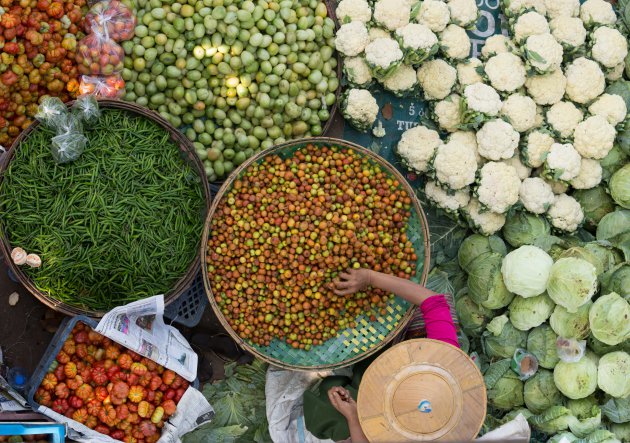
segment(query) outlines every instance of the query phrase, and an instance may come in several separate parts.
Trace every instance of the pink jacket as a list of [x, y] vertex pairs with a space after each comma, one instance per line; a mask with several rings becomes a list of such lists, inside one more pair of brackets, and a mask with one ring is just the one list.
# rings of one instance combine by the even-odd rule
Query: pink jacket
[[440, 294], [430, 297], [423, 302], [420, 306], [425, 323], [427, 338], [443, 341], [459, 348], [456, 329], [451, 316], [449, 306], [444, 296]]

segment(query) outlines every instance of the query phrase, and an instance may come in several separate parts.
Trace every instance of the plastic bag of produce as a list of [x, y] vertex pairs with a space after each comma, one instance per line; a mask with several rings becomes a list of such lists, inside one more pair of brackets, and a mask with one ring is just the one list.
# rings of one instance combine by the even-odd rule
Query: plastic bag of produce
[[56, 130], [64, 123], [68, 113], [66, 105], [57, 97], [52, 97], [48, 96], [43, 98], [38, 108], [38, 112], [35, 114], [35, 118], [43, 125], [49, 129]]
[[125, 92], [125, 82], [119, 74], [108, 76], [81, 76], [79, 91], [81, 95], [92, 95], [98, 97], [119, 99]]
[[74, 104], [72, 108], [74, 115], [83, 122], [87, 124], [92, 124], [97, 121], [101, 114], [98, 103], [94, 95], [81, 95]]
[[81, 40], [78, 45], [76, 59], [80, 73], [86, 75], [102, 75], [107, 76], [121, 72], [123, 68], [124, 52], [123, 48], [110, 38], [106, 28], [101, 29], [93, 29], [91, 34]]
[[87, 143], [87, 139], [83, 134], [81, 122], [76, 116], [68, 113], [60, 125], [56, 136], [52, 138], [51, 152], [55, 161], [60, 164], [70, 162], [76, 160], [83, 152]]
[[556, 344], [557, 354], [560, 359], [561, 360], [568, 363], [573, 363], [577, 362], [584, 356], [586, 349], [586, 341], [569, 338], [558, 337]]
[[86, 20], [88, 32], [101, 32], [106, 31], [113, 40], [119, 42], [131, 39], [133, 37], [136, 24], [136, 19], [131, 10], [124, 4], [117, 0], [105, 0], [94, 4], [86, 16]]

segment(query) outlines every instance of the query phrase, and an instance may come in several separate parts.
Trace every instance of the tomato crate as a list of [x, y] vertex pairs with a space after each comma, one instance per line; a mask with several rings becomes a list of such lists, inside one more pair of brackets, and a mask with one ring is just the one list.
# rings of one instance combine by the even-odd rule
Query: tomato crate
[[65, 441], [66, 430], [65, 425], [53, 423], [40, 423], [18, 422], [0, 422], [0, 441], [3, 441], [2, 437], [27, 436], [32, 436], [36, 435], [41, 436], [36, 441], [45, 441], [48, 443], [64, 443]]

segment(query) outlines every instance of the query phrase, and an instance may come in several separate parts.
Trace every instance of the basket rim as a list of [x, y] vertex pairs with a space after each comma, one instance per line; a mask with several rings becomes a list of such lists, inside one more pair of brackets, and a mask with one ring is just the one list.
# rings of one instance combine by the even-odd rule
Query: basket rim
[[234, 181], [252, 164], [269, 155], [297, 145], [320, 144], [335, 145], [352, 149], [368, 157], [390, 172], [394, 176], [409, 195], [420, 220], [421, 228], [425, 234], [423, 240], [425, 251], [423, 271], [420, 277], [420, 284], [425, 286], [428, 278], [430, 262], [430, 242], [428, 221], [418, 198], [412, 187], [400, 172], [391, 164], [374, 152], [353, 142], [329, 137], [315, 137], [289, 141], [259, 152], [247, 160], [231, 173], [216, 195], [208, 212], [201, 243], [201, 268], [203, 276], [204, 288], [210, 304], [218, 320], [237, 344], [269, 364], [286, 369], [301, 371], [326, 370], [335, 369], [349, 366], [372, 355], [390, 343], [398, 334], [402, 332], [412, 317], [415, 306], [411, 304], [394, 329], [388, 333], [380, 343], [368, 350], [338, 363], [307, 366], [290, 364], [262, 353], [239, 336], [229, 324], [215, 300], [209, 278], [206, 261], [208, 240], [212, 219], [224, 195], [231, 187]]
[[[151, 120], [159, 125], [171, 135], [170, 139], [187, 157], [200, 179], [205, 203], [203, 218], [205, 219], [209, 210], [212, 196], [203, 165], [194, 150], [192, 142], [160, 115], [154, 111], [136, 104], [117, 100], [98, 98], [99, 107], [107, 109], [119, 109], [138, 114]], [[40, 301], [52, 309], [70, 316], [82, 315], [92, 318], [101, 318], [106, 312], [82, 308], [59, 301], [37, 289], [30, 278], [11, 260], [11, 247], [7, 233], [0, 229], [0, 251], [4, 256], [6, 262], [21, 284]], [[164, 296], [165, 307], [181, 296], [188, 288], [197, 274], [201, 259], [198, 250], [196, 255], [191, 261], [186, 272]], [[11, 146], [0, 158], [0, 184], [4, 178], [4, 174], [20, 145], [39, 125], [39, 121], [35, 120], [14, 140]], [[64, 103], [69, 109], [74, 104], [75, 100]]]

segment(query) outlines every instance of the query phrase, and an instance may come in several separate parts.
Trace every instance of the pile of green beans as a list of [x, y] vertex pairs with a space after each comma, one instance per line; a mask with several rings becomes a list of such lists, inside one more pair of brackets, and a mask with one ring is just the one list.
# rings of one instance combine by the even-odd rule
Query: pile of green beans
[[11, 247], [20, 247], [41, 257], [41, 268], [23, 267], [24, 271], [38, 289], [53, 298], [80, 308], [102, 311], [149, 296], [165, 293], [183, 276], [196, 256], [203, 227], [205, 202], [200, 178], [193, 168], [184, 161], [177, 147], [166, 130], [146, 118], [120, 110], [102, 109], [99, 121], [85, 130], [88, 143], [83, 153], [76, 161], [61, 165], [54, 162], [50, 149], [50, 140], [54, 134], [40, 125], [19, 146], [0, 183], [0, 227], [7, 235]]
[[324, 123], [330, 119], [330, 107], [334, 104], [339, 83], [336, 72], [337, 61], [334, 55], [334, 22], [328, 15], [323, 0], [179, 0], [138, 0], [136, 13], [138, 21], [133, 40], [123, 43], [126, 54], [122, 76], [126, 81], [126, 93], [123, 98], [155, 110], [177, 127], [182, 128], [189, 139], [194, 142], [197, 153], [204, 162], [207, 175], [211, 181], [223, 178], [254, 153], [290, 139], [321, 135]]

